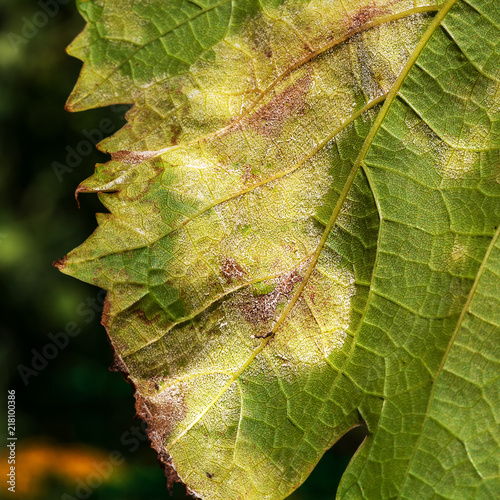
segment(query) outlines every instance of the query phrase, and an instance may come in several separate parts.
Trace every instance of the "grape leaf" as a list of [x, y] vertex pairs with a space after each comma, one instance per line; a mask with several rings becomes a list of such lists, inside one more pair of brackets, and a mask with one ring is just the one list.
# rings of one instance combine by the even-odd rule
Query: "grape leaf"
[[195, 495], [207, 498], [285, 498], [304, 481], [326, 450], [353, 426], [365, 424], [369, 434], [345, 472], [337, 495], [341, 498], [492, 498], [500, 494], [498, 452], [500, 410], [498, 384], [500, 168], [500, 4], [493, 0], [402, 1], [252, 0], [169, 0], [141, 1], [81, 0], [76, 2], [88, 25], [68, 50], [85, 63], [67, 106], [73, 111], [123, 102], [132, 104], [125, 127], [99, 146], [113, 157], [77, 188], [77, 193], [97, 193], [109, 213], [98, 214], [98, 228], [84, 244], [56, 263], [63, 272], [109, 290], [103, 318], [115, 355], [115, 365], [135, 387], [137, 413], [147, 421], [151, 440], [171, 479], [180, 478]]

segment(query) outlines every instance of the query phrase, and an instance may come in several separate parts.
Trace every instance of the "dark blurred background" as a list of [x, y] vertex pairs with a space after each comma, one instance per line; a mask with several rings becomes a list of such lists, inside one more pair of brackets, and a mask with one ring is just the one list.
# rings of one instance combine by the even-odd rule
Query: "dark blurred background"
[[[106, 117], [113, 131], [121, 127], [126, 106], [70, 114], [64, 110], [65, 101], [77, 79], [81, 63], [65, 54], [65, 48], [84, 26], [73, 0], [0, 0], [0, 277], [3, 309], [0, 341], [1, 383], [6, 408], [8, 390], [16, 391], [16, 493], [18, 498], [31, 499], [159, 500], [169, 498], [164, 475], [144, 435], [144, 430], [135, 418], [133, 391], [120, 375], [108, 371], [111, 357], [104, 329], [99, 322], [102, 294], [96, 288], [62, 275], [50, 264], [84, 241], [96, 226], [94, 213], [103, 210], [95, 196], [82, 196], [80, 211], [73, 195], [78, 183], [93, 173], [95, 163], [106, 161], [106, 156], [90, 146], [88, 139]], [[351, 432], [326, 454], [307, 481], [291, 499], [334, 499], [336, 487], [345, 467], [363, 437], [360, 429]], [[7, 472], [7, 410], [1, 412], [0, 423], [4, 437], [0, 455], [0, 470], [4, 479]], [[0, 498], [13, 498], [6, 483], [3, 479]], [[187, 498], [182, 487], [175, 485], [173, 498]]]

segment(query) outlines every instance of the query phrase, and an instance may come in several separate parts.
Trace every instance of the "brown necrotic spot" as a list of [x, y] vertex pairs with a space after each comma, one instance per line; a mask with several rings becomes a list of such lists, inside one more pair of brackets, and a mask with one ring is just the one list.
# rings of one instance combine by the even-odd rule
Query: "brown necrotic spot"
[[294, 285], [303, 279], [294, 271], [281, 277], [277, 285], [270, 293], [254, 296], [249, 290], [239, 303], [239, 308], [244, 318], [251, 324], [258, 325], [267, 322], [273, 318], [276, 312], [277, 307], [282, 300], [289, 298], [293, 290]]
[[158, 153], [155, 151], [127, 151], [124, 150], [111, 153], [112, 159], [116, 161], [120, 161], [126, 164], [131, 164], [131, 165], [140, 163], [157, 155]]
[[109, 328], [112, 317], [111, 312], [111, 303], [106, 294], [106, 297], [103, 304], [103, 308], [101, 320], [101, 323], [108, 332]]
[[260, 108], [252, 115], [245, 120], [242, 126], [246, 125], [250, 128], [267, 137], [274, 137], [280, 134], [283, 128], [284, 122], [290, 117], [304, 112], [306, 105], [305, 97], [312, 84], [312, 79], [310, 75], [306, 75], [299, 79], [283, 91], [275, 95], [270, 101]]
[[67, 255], [63, 257], [55, 261], [51, 264], [59, 270], [63, 270], [65, 268], [67, 260], [68, 260], [68, 256]]
[[179, 123], [175, 123], [171, 125], [170, 124], [170, 129], [171, 135], [170, 142], [172, 146], [178, 144], [179, 142], [179, 138], [182, 132], [182, 128]]
[[135, 396], [136, 398], [136, 409], [137, 415], [147, 423], [147, 433], [151, 442], [151, 446], [160, 454], [168, 454], [166, 447], [166, 440], [171, 433], [175, 424], [183, 420], [186, 415], [186, 408], [184, 388], [182, 386], [173, 386], [153, 396], [144, 396], [137, 391]]
[[303, 114], [307, 106], [306, 99], [307, 93], [311, 87], [313, 81], [311, 75], [307, 74], [291, 84], [284, 90], [275, 94], [269, 101], [254, 112], [248, 116], [236, 122], [225, 131], [222, 135], [237, 132], [246, 129], [250, 129], [255, 131], [261, 135], [270, 138], [275, 137], [281, 133], [286, 120], [291, 117], [298, 115]]
[[348, 31], [353, 31], [357, 30], [374, 19], [375, 18], [389, 13], [390, 11], [386, 9], [379, 7], [374, 0], [372, 3], [362, 8], [355, 12], [351, 19], [350, 25]]
[[227, 257], [222, 260], [221, 269], [222, 273], [225, 279], [228, 284], [232, 283], [232, 281], [241, 278], [247, 272], [243, 268], [237, 261], [229, 257]]

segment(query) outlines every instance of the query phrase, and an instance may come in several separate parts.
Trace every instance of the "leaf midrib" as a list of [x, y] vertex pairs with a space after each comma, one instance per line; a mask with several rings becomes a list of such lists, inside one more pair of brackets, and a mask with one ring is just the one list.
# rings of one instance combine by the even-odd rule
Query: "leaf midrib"
[[[320, 254], [335, 223], [349, 191], [374, 138], [380, 127], [391, 105], [398, 93], [406, 77], [420, 54], [448, 12], [458, 0], [447, 0], [438, 12], [418, 43], [394, 84], [365, 140], [341, 194], [311, 262], [302, 281], [284, 310], [272, 328], [273, 335], [261, 340], [261, 344], [256, 348], [252, 354], [233, 375], [233, 376], [205, 408], [169, 445], [172, 447], [205, 415], [247, 368], [257, 356], [268, 344], [283, 323], [286, 317], [298, 300], [314, 269]], [[371, 294], [370, 289], [367, 305]], [[377, 250], [377, 262], [379, 254]]]
[[[283, 312], [282, 316], [285, 317], [294, 306], [306, 285], [315, 267], [327, 239], [337, 220], [339, 214], [351, 188], [359, 169], [365, 158], [371, 146], [372, 142], [380, 127], [392, 103], [396, 97], [406, 77], [423, 49], [448, 12], [457, 0], [447, 0], [425, 32], [409, 58], [388, 94], [386, 99], [375, 120], [364, 142], [360, 152], [354, 163], [350, 174], [341, 193], [310, 265], [305, 275], [296, 292]], [[273, 329], [274, 334], [284, 320], [280, 316]]]

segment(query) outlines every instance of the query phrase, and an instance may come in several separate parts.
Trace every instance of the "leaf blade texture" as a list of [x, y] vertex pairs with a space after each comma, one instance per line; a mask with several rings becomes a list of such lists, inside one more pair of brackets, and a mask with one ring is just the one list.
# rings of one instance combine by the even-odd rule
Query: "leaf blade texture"
[[[324, 452], [350, 428], [363, 423], [369, 434], [344, 475], [338, 494], [339, 498], [376, 498], [479, 497], [498, 492], [498, 442], [498, 393], [491, 389], [498, 366], [498, 257], [500, 109], [500, 8], [496, 2], [482, 0], [435, 2], [214, 2], [114, 2], [104, 0], [77, 3], [88, 24], [69, 52], [85, 61], [82, 74], [67, 106], [76, 110], [116, 103], [132, 103], [126, 127], [100, 145], [113, 157], [76, 191], [97, 193], [110, 214], [98, 214], [99, 227], [87, 241], [58, 264], [64, 272], [108, 290], [104, 322], [116, 355], [116, 365], [135, 386], [138, 413], [149, 423], [152, 446], [193, 492], [204, 498], [285, 498], [303, 482]], [[461, 381], [461, 407], [447, 396], [456, 381]], [[466, 424], [473, 415], [484, 420], [483, 427]], [[492, 346], [482, 355], [480, 345]]]

